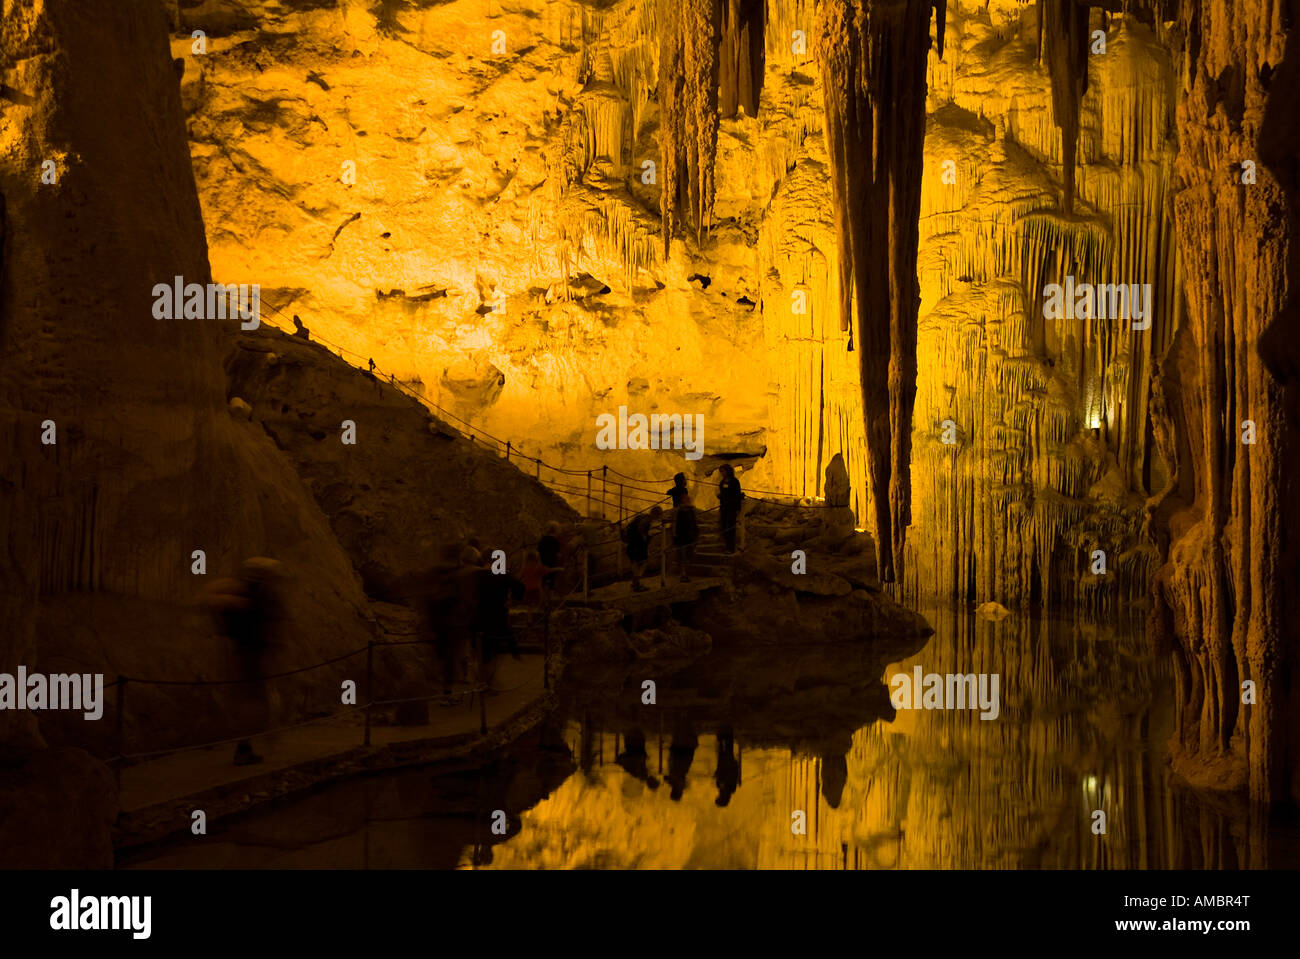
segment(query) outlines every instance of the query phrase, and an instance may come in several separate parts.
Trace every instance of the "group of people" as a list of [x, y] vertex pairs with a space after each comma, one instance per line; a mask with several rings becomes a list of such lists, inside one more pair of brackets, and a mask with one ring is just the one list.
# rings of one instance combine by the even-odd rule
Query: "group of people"
[[[698, 518], [685, 474], [680, 472], [674, 476], [673, 485], [664, 495], [672, 501], [672, 545], [676, 555], [680, 582], [690, 582], [689, 569], [700, 534]], [[630, 521], [623, 531], [627, 555], [632, 568], [632, 589], [641, 593], [647, 589], [641, 582], [647, 562], [654, 528], [663, 521], [664, 510], [657, 505], [646, 512], [640, 513]], [[724, 463], [719, 470], [721, 477], [718, 485], [719, 523], [725, 549], [729, 555], [736, 552], [737, 530], [744, 494], [733, 467]]]
[[[508, 614], [512, 605], [544, 606], [571, 562], [573, 532], [552, 521], [526, 557], [517, 577], [506, 571], [494, 572], [475, 539], [446, 547], [425, 594], [425, 611], [441, 671], [444, 702], [450, 705], [456, 681], [476, 678], [491, 685], [501, 653], [520, 657]], [[270, 694], [265, 681], [268, 650], [282, 613], [281, 580], [285, 577], [279, 562], [256, 556], [243, 564], [235, 577], [214, 581], [205, 598], [222, 634], [231, 641], [242, 670], [241, 691], [263, 726], [270, 723]], [[672, 501], [671, 536], [681, 582], [689, 581], [689, 568], [701, 530], [685, 475], [679, 472], [666, 496]], [[635, 592], [647, 591], [642, 582], [656, 528], [665, 521], [663, 508], [657, 505], [632, 519], [622, 532]], [[744, 497], [732, 466], [722, 465], [718, 491], [721, 533], [727, 553], [735, 553], [738, 522]], [[235, 763], [241, 765], [260, 762], [262, 757], [254, 753], [248, 739], [236, 746]]]
[[460, 548], [447, 546], [442, 561], [434, 570], [426, 597], [426, 613], [441, 674], [445, 704], [452, 704], [453, 686], [459, 680], [469, 680], [475, 672], [479, 681], [491, 685], [501, 653], [507, 653], [519, 659], [517, 643], [509, 616], [510, 606], [525, 601], [528, 590], [525, 581], [526, 569], [517, 577], [508, 572], [494, 572], [474, 539]]
[[[666, 780], [670, 786], [670, 800], [680, 802], [687, 788], [689, 773], [694, 761], [699, 740], [689, 716], [681, 713], [675, 715]], [[740, 785], [740, 766], [735, 750], [734, 732], [729, 725], [722, 725], [717, 734], [716, 743], [717, 758], [714, 779], [717, 789], [715, 805], [725, 808]], [[624, 737], [624, 749], [614, 759], [631, 777], [644, 783], [652, 790], [659, 788], [660, 780], [650, 772], [645, 733], [640, 728], [626, 730]]]

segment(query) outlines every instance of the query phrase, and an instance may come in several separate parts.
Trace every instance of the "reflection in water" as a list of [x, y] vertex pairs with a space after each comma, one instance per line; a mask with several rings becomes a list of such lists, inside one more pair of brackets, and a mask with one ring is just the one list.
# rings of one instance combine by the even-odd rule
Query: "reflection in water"
[[[648, 753], [661, 756], [658, 771], [672, 787], [668, 796], [650, 786], [656, 770], [643, 771], [645, 731], [617, 726], [623, 717], [588, 712], [567, 728], [572, 739], [596, 738], [615, 761], [568, 780], [522, 816], [522, 829], [494, 852], [495, 867], [980, 868], [1229, 868], [1264, 865], [1227, 820], [1169, 785], [1162, 756], [1174, 722], [1166, 669], [1149, 651], [1138, 618], [1117, 626], [1013, 616], [996, 624], [950, 608], [924, 610], [937, 632], [920, 651], [889, 663], [876, 679], [881, 686], [896, 672], [999, 673], [1002, 708], [996, 720], [982, 720], [971, 710], [905, 710], [892, 719], [843, 730], [833, 712], [795, 731], [781, 744], [779, 714], [756, 724], [749, 744], [727, 724], [693, 732], [690, 709], [672, 712], [671, 696], [640, 710], [647, 725], [667, 711], [667, 732], [651, 727]], [[724, 667], [722, 653], [689, 670], [693, 675]], [[805, 812], [807, 836], [795, 835], [790, 828], [795, 811]], [[1093, 835], [1094, 810], [1105, 813], [1106, 834]], [[720, 714], [714, 703], [694, 715]]]
[[[1169, 783], [1163, 755], [1174, 721], [1164, 661], [1152, 656], [1137, 618], [1115, 626], [1014, 615], [996, 624], [947, 607], [924, 610], [937, 634], [908, 648], [873, 643], [718, 652], [676, 670], [656, 664], [567, 677], [559, 712], [487, 767], [453, 774], [406, 770], [342, 784], [215, 829], [211, 836], [137, 854], [131, 864], [154, 866], [295, 866], [525, 868], [1229, 868], [1296, 865], [1295, 839], [1246, 822]], [[927, 673], [998, 673], [1001, 702], [997, 719], [981, 720], [976, 710], [892, 710], [887, 679], [917, 666]], [[642, 681], [657, 683], [657, 704], [641, 705]], [[493, 810], [506, 812], [505, 835], [490, 832]], [[1097, 810], [1105, 814], [1105, 835], [1092, 833]], [[806, 821], [806, 836], [791, 832], [796, 812]]]

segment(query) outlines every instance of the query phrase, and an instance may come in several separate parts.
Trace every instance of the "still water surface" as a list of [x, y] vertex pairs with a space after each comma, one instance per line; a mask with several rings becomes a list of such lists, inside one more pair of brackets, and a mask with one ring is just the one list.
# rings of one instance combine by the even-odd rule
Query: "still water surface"
[[[1296, 830], [1255, 824], [1170, 782], [1163, 756], [1173, 727], [1171, 682], [1165, 660], [1151, 652], [1139, 617], [1104, 623], [1014, 615], [998, 623], [980, 619], [964, 608], [925, 608], [936, 635], [907, 645], [874, 641], [714, 652], [689, 664], [643, 664], [571, 671], [561, 692], [562, 705], [547, 722], [483, 767], [447, 772], [411, 769], [345, 782], [211, 828], [210, 836], [176, 841], [134, 854], [121, 865], [150, 867], [545, 868], [1229, 868], [1300, 865]], [[887, 682], [919, 665], [925, 673], [997, 674], [999, 701], [995, 720], [968, 709], [893, 710]], [[645, 680], [655, 681], [655, 705], [642, 703]], [[505, 814], [505, 835], [490, 829], [497, 810]]]

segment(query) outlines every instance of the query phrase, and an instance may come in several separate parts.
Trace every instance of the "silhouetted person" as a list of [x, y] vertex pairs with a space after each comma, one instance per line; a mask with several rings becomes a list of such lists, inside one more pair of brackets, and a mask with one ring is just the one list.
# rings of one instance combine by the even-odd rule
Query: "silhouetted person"
[[640, 581], [648, 561], [649, 551], [654, 524], [661, 519], [663, 510], [656, 505], [647, 513], [638, 515], [628, 525], [623, 534], [626, 544], [626, 553], [630, 562], [632, 573], [632, 589], [637, 592], [647, 591]]
[[645, 734], [639, 729], [633, 729], [624, 733], [624, 750], [615, 759], [616, 763], [635, 779], [642, 781], [651, 789], [657, 789], [660, 783], [656, 777], [649, 773]]
[[369, 364], [368, 368], [369, 372], [373, 374], [376, 370], [376, 366], [375, 362], [373, 358], [369, 358], [368, 363]]
[[697, 515], [686, 482], [685, 474], [680, 472], [674, 476], [674, 485], [666, 494], [673, 500], [674, 512], [673, 544], [677, 554], [680, 581], [687, 583], [690, 579], [687, 569], [694, 552], [699, 533]]
[[471, 662], [475, 659], [474, 652], [480, 593], [479, 582], [482, 560], [479, 550], [473, 546], [467, 545], [460, 550], [459, 565], [452, 577], [456, 596], [449, 624], [452, 646], [452, 654], [459, 678], [472, 681]]
[[736, 550], [737, 524], [744, 498], [744, 494], [739, 482], [736, 478], [734, 469], [728, 463], [720, 467], [721, 478], [718, 488], [718, 495], [721, 531], [726, 550], [730, 554], [734, 554]]
[[673, 507], [676, 508], [681, 505], [683, 498], [689, 499], [689, 492], [687, 487], [686, 478], [684, 473], [679, 472], [673, 477], [674, 483], [673, 487], [668, 490], [665, 495], [671, 499]]
[[437, 659], [440, 669], [445, 701], [451, 697], [456, 676], [457, 629], [457, 608], [460, 602], [461, 590], [457, 582], [457, 574], [461, 567], [459, 560], [459, 551], [452, 543], [444, 546], [439, 564], [433, 569], [429, 592], [425, 603]]
[[718, 789], [718, 795], [714, 803], [721, 808], [727, 806], [732, 795], [737, 790], [739, 779], [739, 766], [734, 753], [734, 739], [731, 727], [724, 725], [717, 735], [717, 761], [714, 779]]
[[480, 567], [477, 574], [478, 600], [474, 624], [474, 631], [480, 645], [481, 660], [484, 668], [483, 681], [490, 684], [496, 669], [496, 658], [503, 652], [509, 652], [518, 660], [519, 655], [513, 631], [509, 619], [509, 607], [511, 602], [521, 602], [525, 594], [525, 587], [521, 581], [508, 573], [493, 573], [490, 569]]
[[[207, 598], [223, 635], [233, 643], [242, 681], [234, 687], [248, 706], [256, 730], [270, 727], [269, 691], [266, 685], [266, 657], [282, 613], [276, 582], [281, 576], [281, 563], [264, 557], [253, 557], [243, 563], [236, 577], [219, 580], [210, 587]], [[235, 765], [248, 765], [261, 762], [263, 757], [253, 752], [250, 738], [238, 742], [234, 756]]]
[[310, 340], [310, 334], [309, 329], [304, 326], [298, 315], [293, 315], [293, 321], [295, 329], [293, 336], [299, 338]]
[[675, 723], [675, 727], [669, 751], [669, 769], [666, 779], [671, 788], [670, 799], [679, 802], [686, 788], [688, 774], [692, 764], [698, 740], [689, 718], [679, 715]]
[[548, 570], [543, 579], [543, 585], [548, 590], [555, 590], [558, 573], [561, 565], [560, 560], [561, 547], [560, 532], [560, 524], [555, 521], [548, 523], [544, 533], [538, 542], [537, 550], [540, 561]]

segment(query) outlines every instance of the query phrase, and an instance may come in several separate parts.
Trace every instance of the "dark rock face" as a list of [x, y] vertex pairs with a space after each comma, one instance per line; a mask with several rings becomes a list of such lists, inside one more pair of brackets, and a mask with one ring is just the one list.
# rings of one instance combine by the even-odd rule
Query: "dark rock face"
[[[1174, 656], [1181, 720], [1174, 744], [1176, 769], [1198, 786], [1246, 790], [1257, 803], [1300, 800], [1300, 652], [1295, 633], [1298, 566], [1294, 557], [1300, 522], [1289, 486], [1297, 472], [1295, 403], [1300, 371], [1295, 290], [1297, 253], [1291, 232], [1298, 211], [1295, 148], [1300, 136], [1293, 105], [1299, 89], [1294, 39], [1279, 27], [1283, 3], [1263, 3], [1251, 18], [1223, 3], [1198, 0], [1183, 6], [1181, 25], [1189, 45], [1188, 87], [1178, 106], [1178, 173], [1184, 185], [1175, 202], [1188, 312], [1163, 362], [1154, 428], [1164, 454], [1175, 466], [1175, 478], [1153, 505], [1153, 527], [1168, 559], [1157, 575], [1153, 624]], [[1255, 176], [1247, 178], [1244, 159], [1256, 164]], [[1269, 64], [1287, 64], [1275, 76]]]
[[[251, 420], [273, 441], [304, 481], [363, 580], [367, 593], [375, 599], [400, 602], [439, 561], [442, 549], [476, 536], [485, 555], [504, 549], [512, 571], [522, 566], [524, 548], [535, 546], [548, 521], [568, 522], [578, 518], [569, 505], [498, 455], [466, 439], [431, 416], [425, 407], [390, 383], [355, 369], [321, 346], [265, 329], [241, 337], [228, 355], [229, 392], [252, 406]], [[341, 439], [344, 419], [355, 424], [355, 445], [345, 445]]]
[[6, 746], [0, 747], [0, 869], [112, 868], [114, 856], [109, 833], [116, 813], [117, 795], [111, 772], [102, 764], [80, 749], [27, 749]]

